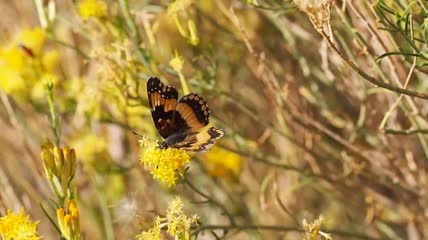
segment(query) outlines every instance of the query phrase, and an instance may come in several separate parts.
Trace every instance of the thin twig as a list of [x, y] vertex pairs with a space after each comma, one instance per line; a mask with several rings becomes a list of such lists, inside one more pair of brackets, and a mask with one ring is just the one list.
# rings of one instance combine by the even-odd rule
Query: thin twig
[[[303, 228], [297, 227], [282, 226], [268, 225], [202, 225], [195, 231], [198, 232], [208, 230], [222, 229], [223, 230], [257, 230], [274, 231], [297, 232], [305, 232]], [[362, 234], [338, 230], [333, 230], [323, 229], [323, 232], [325, 232], [344, 237], [351, 237], [360, 239], [373, 240], [378, 240], [381, 238], [376, 238]]]
[[402, 135], [423, 134], [428, 134], [428, 129], [417, 129], [399, 130], [390, 129], [386, 129], [383, 131], [387, 134]]
[[138, 28], [133, 17], [130, 12], [127, 0], [119, 0], [119, 2], [120, 8], [127, 25], [131, 32], [131, 36], [137, 50], [136, 52], [141, 62], [142, 62], [146, 69], [150, 69], [150, 67], [148, 63], [148, 60], [144, 51], [141, 47], [142, 39], [139, 32]]
[[[394, 112], [396, 108], [399, 104], [404, 95], [402, 94], [400, 94], [400, 95], [393, 105], [391, 107], [385, 114], [383, 118], [379, 127], [379, 128], [381, 131], [385, 131], [385, 126], [387, 122], [387, 121], [392, 113], [393, 112]], [[412, 75], [416, 66], [417, 56], [415, 56], [413, 60], [413, 62], [403, 86], [404, 89], [406, 89], [410, 81]], [[413, 28], [413, 21], [412, 14], [410, 14], [410, 29], [411, 39], [413, 40], [414, 35]], [[414, 53], [416, 53], [416, 50], [414, 50]]]
[[184, 178], [184, 182], [195, 192], [206, 199], [211, 203], [218, 207], [225, 213], [229, 220], [233, 227], [236, 223], [232, 215], [223, 204], [212, 198], [198, 189], [191, 183], [189, 182], [187, 178]]
[[410, 90], [403, 88], [397, 87], [390, 84], [377, 79], [365, 72], [360, 68], [356, 65], [356, 63], [343, 54], [337, 47], [330, 39], [326, 32], [320, 28], [319, 32], [328, 44], [330, 48], [334, 50], [340, 57], [346, 65], [352, 68], [356, 73], [375, 85], [389, 90], [395, 92], [407, 95], [424, 99], [428, 99], [428, 94], [417, 91]]

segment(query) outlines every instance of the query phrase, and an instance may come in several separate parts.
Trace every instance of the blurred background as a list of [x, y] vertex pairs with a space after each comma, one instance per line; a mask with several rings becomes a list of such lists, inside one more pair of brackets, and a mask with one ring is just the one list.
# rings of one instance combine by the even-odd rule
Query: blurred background
[[[61, 233], [66, 239], [57, 212], [70, 199], [77, 201], [80, 239], [131, 239], [155, 225], [156, 216], [165, 216], [170, 202], [178, 195], [183, 201], [186, 216], [199, 215], [198, 226], [193, 223], [188, 231], [192, 239], [426, 239], [428, 235], [428, 163], [428, 103], [428, 5], [426, 1], [388, 0], [351, 1], [347, 0], [200, 0], [153, 1], [137, 0], [1, 0], [0, 45], [0, 216], [6, 216], [8, 209], [18, 214], [22, 208], [31, 221], [39, 221], [37, 231], [45, 239], [60, 239]], [[133, 131], [153, 139], [162, 140], [154, 126], [147, 100], [146, 81], [151, 76], [156, 76], [169, 85], [175, 86], [182, 97], [187, 91], [197, 93], [208, 101], [211, 112], [210, 122], [226, 132], [210, 152], [189, 154], [191, 158], [170, 186], [158, 180], [146, 166], [140, 164], [142, 147]], [[75, 175], [67, 181], [69, 192], [61, 197], [51, 187], [58, 183], [46, 177], [49, 170], [48, 157], [41, 157], [41, 145], [49, 141], [60, 148], [69, 147], [75, 150]], [[162, 239], [173, 239], [174, 235], [164, 232]]]

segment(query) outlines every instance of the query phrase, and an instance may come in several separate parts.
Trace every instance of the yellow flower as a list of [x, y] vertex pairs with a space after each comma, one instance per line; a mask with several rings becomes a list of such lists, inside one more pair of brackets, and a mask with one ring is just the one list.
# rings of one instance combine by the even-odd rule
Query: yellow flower
[[187, 83], [182, 71], [183, 67], [184, 61], [183, 57], [177, 52], [179, 51], [175, 51], [174, 57], [171, 59], [169, 63], [172, 68], [178, 73], [183, 92], [185, 95], [189, 94], [189, 89], [187, 85]]
[[42, 81], [47, 78], [54, 82], [58, 80], [54, 72], [59, 60], [59, 55], [57, 51], [51, 51], [44, 53], [43, 48], [45, 44], [47, 36], [46, 32], [38, 27], [33, 29], [24, 29], [8, 44], [0, 47], [0, 88], [8, 94], [14, 95], [14, 97], [39, 99], [45, 97], [45, 93], [42, 86]]
[[184, 240], [190, 240], [190, 230], [192, 225], [197, 223], [198, 216], [194, 215], [191, 217], [187, 217], [182, 210], [184, 203], [178, 195], [169, 205], [167, 211], [166, 217], [164, 218], [158, 216], [155, 224], [152, 228], [147, 231], [145, 231], [135, 237], [140, 240], [159, 240], [161, 235], [161, 230], [166, 226], [168, 233], [173, 236], [177, 239]]
[[98, 18], [105, 17], [107, 14], [107, 4], [102, 0], [82, 0], [78, 5], [78, 11], [80, 15], [83, 19], [88, 19], [89, 17], [93, 17]]
[[24, 79], [21, 74], [21, 70], [23, 65], [23, 59], [20, 52], [18, 48], [11, 48], [7, 49], [0, 49], [0, 87], [4, 92], [8, 94], [25, 90], [26, 86]]
[[80, 238], [79, 214], [76, 203], [73, 199], [68, 202], [68, 210], [67, 214], [63, 208], [61, 208], [57, 209], [57, 218], [59, 227], [64, 238], [68, 240], [79, 240]]
[[29, 219], [29, 216], [25, 216], [22, 208], [19, 214], [13, 214], [8, 208], [6, 216], [0, 217], [0, 233], [1, 239], [6, 240], [37, 240], [42, 238], [38, 236], [37, 229], [38, 221], [31, 223]]
[[21, 71], [25, 64], [25, 59], [23, 58], [22, 51], [18, 48], [20, 47], [3, 47], [0, 51], [0, 66], [5, 67], [6, 67], [11, 70], [17, 71]]
[[169, 187], [175, 186], [178, 178], [176, 174], [182, 174], [184, 171], [184, 165], [190, 161], [190, 157], [184, 150], [172, 148], [160, 149], [158, 145], [152, 142], [145, 138], [140, 141], [141, 153], [140, 158], [140, 162], [144, 165], [145, 169], [149, 170], [153, 177]]
[[108, 171], [112, 164], [112, 160], [109, 152], [108, 151], [108, 143], [106, 138], [101, 137], [94, 134], [88, 133], [90, 134], [76, 136], [75, 140], [72, 141], [72, 143], [75, 148], [79, 153], [80, 158], [86, 166], [84, 167], [89, 167], [90, 169], [95, 170], [99, 172], [103, 172]]
[[140, 234], [135, 237], [139, 240], [163, 240], [161, 233], [161, 229], [160, 225], [161, 225], [159, 216], [156, 221], [156, 224], [150, 229], [146, 231], [144, 231]]
[[76, 168], [76, 158], [74, 149], [70, 149], [69, 147], [61, 148], [53, 145], [53, 144], [49, 142], [42, 145], [41, 148], [41, 154], [44, 170], [47, 177], [52, 187], [59, 198], [63, 199], [71, 194], [69, 190], [69, 185], [71, 181], [74, 177]]
[[169, 63], [172, 68], [177, 72], [181, 72], [183, 67], [184, 61], [183, 57], [180, 56], [178, 52], [179, 51], [175, 51], [174, 57], [171, 59]]
[[322, 216], [319, 217], [319, 218], [315, 220], [311, 223], [307, 223], [306, 219], [303, 220], [303, 228], [305, 232], [305, 236], [304, 240], [317, 240], [321, 239], [332, 240], [331, 234], [321, 231], [321, 226], [324, 220]]
[[77, 107], [76, 111], [77, 113], [94, 120], [100, 119], [103, 113], [102, 105], [102, 101], [105, 100], [105, 94], [103, 94], [101, 87], [96, 83], [91, 83], [81, 86], [81, 91], [75, 94], [77, 101]]
[[183, 212], [182, 209], [184, 204], [180, 197], [177, 196], [173, 201], [169, 204], [167, 212], [166, 219], [168, 229], [167, 232], [172, 235], [179, 239], [187, 240], [190, 239], [190, 231], [191, 225], [197, 223], [198, 216], [194, 215], [188, 218]]
[[207, 168], [210, 175], [214, 176], [223, 177], [231, 175], [231, 174], [238, 175], [240, 171], [241, 163], [241, 159], [239, 155], [229, 151], [213, 145], [212, 150], [203, 155], [203, 163]]
[[21, 50], [16, 46], [12, 47], [5, 47], [0, 50], [0, 88], [8, 94], [18, 91], [25, 90], [26, 86], [23, 75], [27, 75], [24, 66], [29, 64], [30, 60], [23, 55]]
[[17, 46], [21, 45], [28, 49], [32, 51], [32, 53], [36, 56], [40, 55], [43, 49], [45, 42], [46, 42], [47, 34], [43, 29], [36, 27], [38, 28], [28, 29], [24, 29], [15, 37], [14, 42], [13, 40], [15, 46]]
[[59, 55], [58, 51], [46, 51], [41, 58], [42, 63], [45, 70], [48, 71], [52, 71], [55, 67], [58, 64], [60, 55]]
[[180, 11], [184, 11], [186, 9], [191, 5], [192, 1], [190, 0], [177, 0], [169, 4], [168, 9], [168, 15], [172, 15], [176, 14]]

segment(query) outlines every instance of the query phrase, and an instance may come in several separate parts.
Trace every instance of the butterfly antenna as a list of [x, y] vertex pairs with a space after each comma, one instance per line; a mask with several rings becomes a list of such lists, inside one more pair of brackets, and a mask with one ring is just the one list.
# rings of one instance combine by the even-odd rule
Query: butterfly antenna
[[143, 138], [144, 138], [146, 137], [134, 131], [132, 131], [133, 134]]
[[150, 138], [146, 136], [140, 134], [134, 131], [132, 131], [133, 134], [142, 138], [143, 139], [147, 140], [154, 143], [159, 143], [157, 141]]

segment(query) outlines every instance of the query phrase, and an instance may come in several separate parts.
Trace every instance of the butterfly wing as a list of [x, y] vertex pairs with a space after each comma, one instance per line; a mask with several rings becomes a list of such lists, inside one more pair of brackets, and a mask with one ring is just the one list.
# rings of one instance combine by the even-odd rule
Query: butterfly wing
[[209, 123], [209, 110], [207, 102], [201, 97], [196, 94], [191, 93], [191, 94], [186, 95], [181, 98], [177, 105], [175, 114], [174, 119], [175, 124], [180, 132], [193, 132], [197, 131], [205, 126]]
[[220, 138], [224, 135], [224, 131], [225, 130], [213, 127], [207, 129], [205, 128], [198, 132], [191, 132], [185, 135], [185, 137], [183, 132], [182, 138], [179, 136], [176, 137], [181, 138], [180, 141], [168, 143], [168, 147], [178, 148], [184, 150], [191, 151], [202, 152], [210, 150], [213, 144]]
[[165, 84], [155, 77], [150, 77], [147, 83], [147, 89], [149, 104], [153, 119], [156, 127], [162, 137], [166, 139], [163, 143], [164, 147], [168, 147], [177, 148], [190, 151], [208, 151], [216, 141], [224, 135], [224, 130], [214, 127], [204, 128], [209, 122], [209, 109], [206, 101], [201, 97], [196, 94], [189, 94], [185, 96], [177, 103], [178, 95], [177, 90], [173, 87]]
[[172, 86], [167, 85], [160, 81], [160, 79], [156, 77], [151, 77], [147, 82], [147, 89], [149, 104], [153, 120], [158, 131], [163, 138], [166, 138], [171, 135], [176, 131], [176, 127], [174, 123], [174, 113], [177, 105], [178, 93], [176, 89]]

